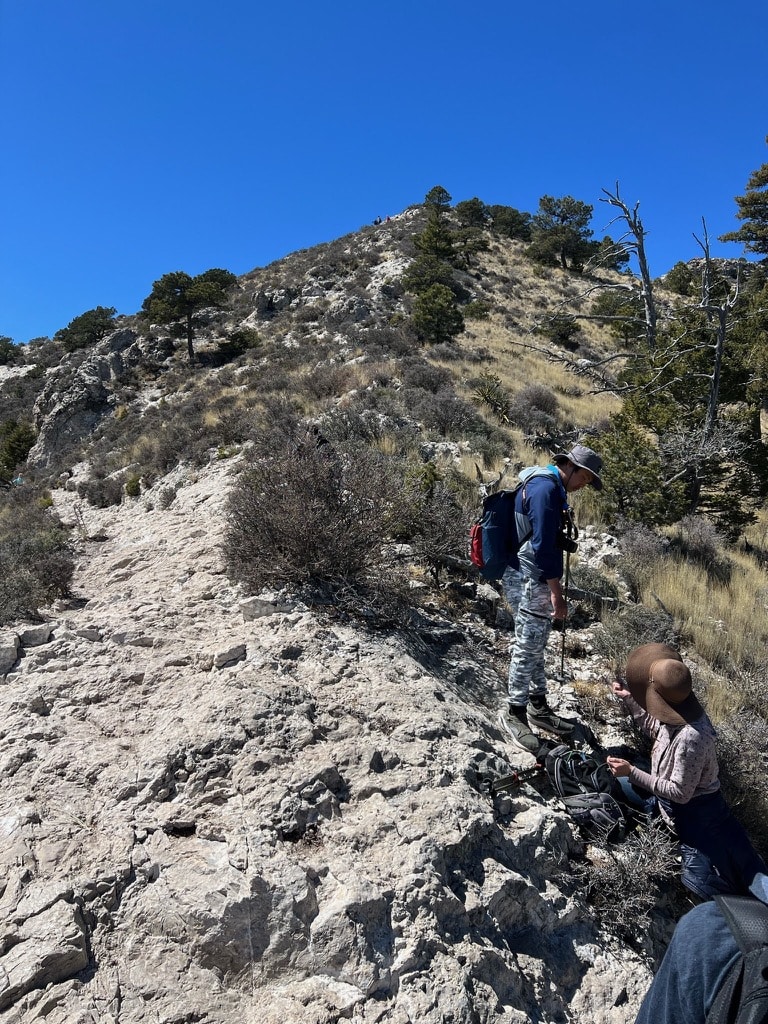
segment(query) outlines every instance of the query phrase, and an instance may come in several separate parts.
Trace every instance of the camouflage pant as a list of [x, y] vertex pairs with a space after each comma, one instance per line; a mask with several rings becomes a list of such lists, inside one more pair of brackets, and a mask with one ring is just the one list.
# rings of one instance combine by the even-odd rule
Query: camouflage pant
[[552, 615], [551, 591], [547, 584], [534, 581], [511, 569], [507, 569], [502, 578], [503, 590], [515, 618], [515, 636], [509, 670], [508, 689], [510, 704], [523, 705], [527, 703], [530, 695], [544, 695], [546, 691], [544, 653], [551, 629]]

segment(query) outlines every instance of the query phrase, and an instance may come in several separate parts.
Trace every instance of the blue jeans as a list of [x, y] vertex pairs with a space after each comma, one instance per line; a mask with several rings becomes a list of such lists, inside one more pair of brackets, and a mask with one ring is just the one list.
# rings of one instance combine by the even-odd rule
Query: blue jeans
[[698, 796], [684, 805], [660, 800], [659, 802], [674, 823], [676, 833], [680, 841], [683, 858], [683, 882], [700, 896], [708, 897], [720, 893], [749, 894], [749, 887], [756, 874], [768, 872], [768, 866], [752, 845], [745, 831], [733, 814], [719, 790], [715, 793]]

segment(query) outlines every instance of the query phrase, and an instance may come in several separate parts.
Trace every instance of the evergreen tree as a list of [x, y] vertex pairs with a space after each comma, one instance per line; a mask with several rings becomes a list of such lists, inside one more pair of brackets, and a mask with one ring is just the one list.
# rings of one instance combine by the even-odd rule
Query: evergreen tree
[[731, 241], [743, 243], [746, 251], [768, 256], [768, 163], [764, 163], [761, 167], [754, 171], [749, 177], [744, 195], [734, 197], [738, 207], [736, 218], [744, 222], [738, 230], [726, 233], [720, 236], [720, 241]]
[[77, 316], [65, 327], [55, 333], [54, 340], [61, 343], [65, 351], [70, 352], [94, 345], [114, 329], [113, 319], [116, 312], [114, 307], [98, 307]]
[[650, 434], [639, 427], [630, 414], [623, 411], [610, 417], [610, 427], [594, 440], [587, 438], [585, 442], [598, 448], [604, 460], [603, 487], [599, 501], [609, 520], [621, 518], [650, 525], [674, 522], [682, 513], [681, 484], [665, 488], [663, 465], [661, 455]]
[[444, 285], [454, 291], [454, 275], [453, 268], [446, 262], [431, 255], [424, 254], [417, 257], [410, 265], [402, 276], [402, 283], [406, 290], [415, 294], [421, 294], [433, 285], [438, 284]]
[[539, 200], [539, 210], [532, 220], [532, 241], [527, 251], [530, 258], [549, 265], [559, 265], [564, 269], [580, 269], [584, 263], [596, 251], [591, 239], [593, 232], [588, 227], [593, 211], [592, 206], [569, 196], [558, 198], [546, 195]]
[[142, 304], [142, 311], [149, 322], [168, 324], [180, 321], [185, 325], [188, 354], [190, 362], [194, 362], [194, 316], [203, 309], [211, 307], [218, 308], [226, 304], [228, 292], [236, 282], [236, 277], [230, 272], [216, 267], [194, 277], [182, 271], [167, 273], [154, 282], [152, 291]]
[[0, 424], [0, 480], [8, 482], [11, 478], [16, 467], [24, 462], [35, 441], [36, 437], [34, 430], [29, 424], [9, 420]]
[[20, 346], [16, 345], [10, 337], [6, 336], [0, 336], [0, 365], [13, 364], [20, 351]]
[[522, 212], [510, 206], [498, 205], [492, 205], [485, 208], [491, 219], [491, 226], [494, 233], [528, 242], [531, 240], [531, 215], [526, 212]]
[[600, 319], [608, 326], [612, 335], [626, 346], [639, 341], [644, 335], [643, 305], [639, 293], [625, 289], [615, 289], [611, 288], [600, 293], [594, 301], [591, 310], [591, 315]]
[[456, 204], [454, 211], [459, 220], [460, 224], [464, 227], [482, 228], [486, 226], [489, 218], [488, 209], [482, 201], [475, 197], [471, 199], [462, 201]]
[[451, 197], [447, 190], [439, 185], [437, 185], [428, 191], [425, 197], [424, 204], [427, 208], [438, 213], [443, 213], [450, 209]]
[[413, 311], [413, 325], [419, 337], [423, 340], [434, 343], [442, 343], [450, 340], [464, 330], [464, 320], [450, 288], [440, 284], [433, 284], [415, 299]]

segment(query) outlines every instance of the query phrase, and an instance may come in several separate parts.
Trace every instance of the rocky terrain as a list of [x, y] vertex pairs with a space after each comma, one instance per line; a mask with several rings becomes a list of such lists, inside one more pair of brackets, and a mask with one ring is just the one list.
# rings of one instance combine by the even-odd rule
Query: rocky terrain
[[[323, 618], [279, 594], [241, 595], [223, 576], [218, 547], [233, 461], [212, 461], [207, 469], [175, 471], [176, 499], [163, 510], [151, 490], [135, 501], [98, 511], [67, 489], [54, 491], [57, 510], [78, 538], [74, 598], [50, 610], [43, 623], [20, 623], [3, 632], [0, 648], [1, 761], [0, 830], [0, 1017], [12, 1022], [184, 1022], [318, 1024], [341, 1020], [423, 1024], [538, 1021], [631, 1022], [650, 975], [648, 961], [601, 931], [569, 876], [568, 858], [583, 853], [582, 839], [544, 786], [525, 785], [493, 805], [482, 779], [524, 759], [507, 748], [494, 720], [504, 687], [491, 652], [507, 639], [478, 615], [453, 624], [435, 613], [419, 637], [378, 635]], [[568, 669], [599, 677], [596, 659], [584, 655]]]
[[[587, 318], [581, 326], [573, 376], [527, 346], [542, 310], [580, 309], [584, 299], [566, 274], [530, 265], [521, 242], [496, 238], [475, 265], [460, 272], [462, 288], [492, 311], [490, 319], [471, 322], [459, 345], [421, 348], [400, 329], [411, 308], [400, 281], [425, 216], [414, 208], [381, 227], [298, 253], [240, 279], [231, 307], [198, 316], [196, 365], [190, 366], [170, 331], [122, 316], [105, 339], [67, 354], [50, 341], [27, 364], [0, 368], [4, 415], [33, 423], [36, 439], [22, 475], [68, 527], [76, 562], [68, 598], [0, 628], [0, 1017], [15, 1024], [192, 1024], [416, 1024], [630, 1024], [673, 923], [664, 910], [628, 945], [601, 917], [583, 883], [582, 867], [606, 862], [606, 849], [588, 846], [541, 777], [492, 799], [487, 780], [527, 764], [505, 741], [496, 719], [505, 694], [509, 622], [497, 591], [468, 574], [452, 581], [454, 601], [414, 563], [409, 582], [421, 590], [407, 631], [362, 626], [345, 614], [305, 606], [289, 590], [246, 592], [226, 576], [222, 551], [228, 496], [249, 445], [290, 396], [341, 437], [354, 428], [386, 450], [411, 445], [417, 460], [479, 463], [512, 453], [520, 459], [558, 417], [566, 438], [611, 407], [607, 397], [594, 404], [583, 382], [593, 356], [607, 346], [605, 331]], [[601, 687], [610, 673], [592, 647], [595, 614], [573, 617], [566, 648], [554, 633], [549, 653], [552, 703], [590, 718], [579, 683]], [[471, 383], [484, 365], [501, 370], [513, 391], [547, 374], [551, 416], [504, 433], [470, 404]], [[616, 550], [613, 538], [584, 529], [579, 562], [596, 570]], [[233, 360], [225, 341], [244, 328], [254, 346]], [[599, 722], [602, 743], [617, 741], [613, 722]], [[413, 551], [400, 543], [389, 553], [407, 565]], [[463, 423], [473, 440], [455, 440]]]

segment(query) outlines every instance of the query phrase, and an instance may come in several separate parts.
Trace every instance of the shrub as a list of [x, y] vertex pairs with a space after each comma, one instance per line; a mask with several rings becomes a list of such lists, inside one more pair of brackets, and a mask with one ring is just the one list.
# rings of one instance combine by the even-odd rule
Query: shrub
[[428, 564], [436, 580], [445, 561], [465, 557], [468, 515], [451, 486], [445, 481], [432, 463], [424, 463], [407, 471], [404, 487], [400, 489], [395, 500], [392, 514], [394, 527], [397, 537], [412, 544], [416, 556]]
[[639, 827], [628, 836], [621, 845], [613, 847], [601, 847], [600, 856], [575, 866], [577, 885], [595, 911], [600, 923], [634, 946], [639, 937], [648, 931], [653, 911], [677, 873], [677, 842], [665, 827], [657, 822], [650, 822], [647, 826]]
[[270, 449], [259, 443], [247, 469], [243, 471], [229, 501], [224, 544], [225, 563], [231, 576], [253, 590], [276, 584], [306, 585], [337, 590], [360, 582], [379, 565], [385, 536], [390, 494], [396, 493], [385, 459], [370, 449], [320, 445], [306, 442], [297, 446], [285, 440], [280, 447]]
[[462, 310], [465, 318], [477, 320], [485, 320], [489, 318], [491, 311], [491, 304], [482, 300], [473, 300], [465, 305]]
[[124, 476], [120, 474], [98, 478], [92, 478], [78, 484], [77, 488], [78, 494], [94, 507], [104, 508], [121, 504], [123, 496], [123, 486]]
[[132, 474], [127, 477], [124, 487], [125, 494], [130, 497], [138, 497], [141, 492], [140, 476], [137, 474]]
[[768, 854], [768, 792], [766, 788], [764, 767], [766, 746], [768, 741], [768, 703], [761, 669], [747, 676], [741, 672], [728, 684], [734, 686], [730, 697], [735, 698], [735, 710], [724, 720], [717, 723], [717, 752], [720, 776], [724, 796], [764, 856]]
[[558, 401], [555, 395], [549, 388], [539, 384], [532, 384], [524, 387], [511, 397], [508, 409], [509, 421], [529, 434], [538, 434], [553, 435], [557, 428]]
[[74, 565], [67, 534], [62, 524], [50, 509], [41, 507], [39, 500], [42, 496], [32, 488], [26, 487], [0, 493], [0, 623], [24, 616], [35, 615], [38, 608], [58, 597], [66, 596], [72, 576]]
[[357, 381], [352, 366], [328, 364], [314, 367], [304, 378], [302, 382], [302, 389], [318, 399], [337, 397], [354, 387]]
[[686, 515], [676, 526], [673, 536], [673, 544], [679, 549], [683, 556], [703, 566], [713, 582], [724, 584], [730, 581], [732, 568], [730, 562], [723, 554], [721, 547], [721, 539], [715, 524], [704, 516]]
[[422, 359], [416, 357], [403, 360], [400, 371], [403, 385], [409, 388], [418, 388], [432, 393], [436, 393], [444, 389], [450, 384], [451, 376], [446, 369], [434, 365]]
[[233, 331], [227, 338], [218, 340], [219, 351], [224, 359], [234, 359], [249, 350], [258, 348], [261, 343], [260, 335], [254, 328], [243, 327]]
[[590, 595], [589, 599], [598, 609], [602, 609], [604, 604], [617, 604], [619, 595], [617, 585], [601, 572], [588, 565], [578, 562], [571, 569], [571, 580], [574, 587], [584, 591]]
[[600, 627], [594, 634], [594, 648], [597, 653], [611, 660], [620, 669], [626, 661], [628, 655], [635, 647], [652, 642], [665, 643], [675, 646], [679, 646], [679, 639], [672, 616], [661, 610], [655, 611], [643, 605], [630, 605], [614, 613], [609, 613], [604, 616]]
[[428, 429], [447, 437], [454, 435], [462, 436], [473, 429], [477, 429], [482, 421], [474, 409], [466, 402], [456, 396], [453, 392], [443, 391], [434, 394], [424, 393], [420, 395], [416, 392], [411, 396], [413, 413], [423, 424]]
[[616, 525], [620, 543], [621, 557], [617, 568], [629, 587], [634, 599], [640, 599], [650, 580], [655, 567], [668, 553], [668, 543], [648, 526], [628, 520], [622, 520]]

